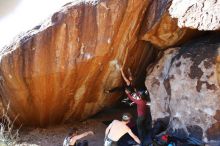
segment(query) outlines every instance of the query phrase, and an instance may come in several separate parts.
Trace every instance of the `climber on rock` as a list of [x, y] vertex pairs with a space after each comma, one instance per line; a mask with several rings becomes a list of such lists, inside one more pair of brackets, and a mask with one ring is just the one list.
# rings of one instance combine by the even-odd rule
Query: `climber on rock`
[[[137, 114], [138, 112], [137, 125], [139, 138], [141, 139], [142, 144], [143, 146], [146, 142], [147, 144], [146, 139], [150, 139], [147, 141], [151, 141], [151, 135], [152, 121], [149, 104], [148, 104], [147, 100], [150, 100], [149, 95], [147, 90], [141, 91], [139, 91], [135, 88], [132, 74], [130, 68], [128, 68], [128, 76], [127, 78], [123, 71], [123, 68], [120, 68], [121, 74], [126, 84], [123, 88], [116, 87], [108, 91], [111, 93], [116, 91], [116, 89], [124, 89], [125, 92], [129, 98], [127, 98], [123, 99], [122, 102], [127, 103], [130, 105], [135, 104], [137, 104]], [[129, 99], [132, 101], [130, 104]]]
[[88, 142], [89, 141], [85, 140], [81, 142], [79, 140], [83, 138], [84, 137], [88, 136], [89, 135], [94, 135], [93, 131], [84, 132], [84, 133], [78, 135], [78, 130], [76, 129], [71, 129], [69, 133], [68, 132], [68, 136], [64, 139], [63, 146], [88, 146]]
[[120, 68], [121, 74], [126, 84], [125, 88], [131, 91], [136, 92], [137, 91], [135, 87], [134, 88], [134, 83], [132, 74], [130, 68], [128, 68], [128, 76], [129, 74], [128, 78], [126, 77], [123, 71], [123, 68]]
[[[149, 140], [147, 141], [151, 141], [151, 134], [150, 134], [152, 126], [152, 120], [149, 105], [148, 107], [147, 97], [143, 95], [148, 94], [148, 91], [146, 90], [141, 92], [139, 91], [134, 87], [132, 75], [130, 69], [128, 71], [129, 75], [128, 79], [125, 75], [122, 68], [121, 69], [121, 73], [123, 78], [126, 83], [125, 92], [130, 100], [134, 102], [133, 103], [137, 104], [137, 112], [138, 116], [137, 121], [138, 134], [142, 145], [146, 145], [147, 144], [146, 139], [148, 138]], [[125, 98], [124, 100], [126, 100]]]
[[[129, 74], [128, 78], [126, 77], [124, 73], [122, 68], [120, 69], [121, 73], [121, 74], [123, 78], [126, 83], [126, 87], [125, 85], [124, 90], [127, 89], [133, 93], [134, 92], [138, 93], [137, 92], [146, 99], [148, 105], [149, 103], [150, 105], [150, 99], [148, 91], [145, 86], [143, 89], [143, 87], [141, 88], [136, 88], [136, 87], [133, 80], [133, 76], [131, 72], [130, 68], [128, 68], [128, 76]], [[124, 100], [126, 100], [125, 98]]]
[[117, 146], [117, 142], [121, 137], [127, 133], [139, 144], [140, 144], [140, 140], [139, 139], [131, 130], [127, 125], [130, 121], [131, 119], [131, 115], [128, 113], [124, 113], [122, 117], [122, 121], [117, 120], [113, 120], [113, 122], [106, 128], [105, 135], [104, 146]]
[[128, 77], [127, 79], [124, 73], [122, 68], [120, 68], [121, 73], [123, 78], [126, 83], [127, 84], [122, 86], [111, 88], [113, 89], [105, 90], [105, 93], [121, 92], [124, 92], [125, 88], [129, 88], [131, 90], [135, 90], [136, 91], [136, 89], [134, 87], [133, 83], [133, 79], [130, 68], [128, 68], [129, 79]]
[[[134, 92], [137, 91], [134, 87], [133, 80], [133, 79], [130, 68], [128, 68], [128, 72], [129, 76], [127, 79], [124, 73], [122, 68], [120, 68], [120, 69], [123, 79], [124, 80], [126, 84], [118, 87], [115, 87], [109, 90], [104, 90], [105, 93], [109, 93], [120, 92], [124, 92], [125, 89], [128, 89]], [[126, 97], [127, 98], [120, 97], [123, 98], [122, 102], [127, 104], [131, 106], [135, 103], [134, 102], [130, 102], [128, 98]]]

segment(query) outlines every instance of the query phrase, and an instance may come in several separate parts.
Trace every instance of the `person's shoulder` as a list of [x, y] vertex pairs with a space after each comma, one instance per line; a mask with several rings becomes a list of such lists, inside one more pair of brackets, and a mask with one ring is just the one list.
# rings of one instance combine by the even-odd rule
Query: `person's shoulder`
[[125, 125], [124, 124], [124, 128], [125, 128], [127, 132], [130, 132], [131, 130], [129, 126]]
[[116, 119], [112, 121], [119, 122], [121, 121]]
[[112, 121], [112, 123], [116, 123], [120, 122], [120, 121], [116, 119]]

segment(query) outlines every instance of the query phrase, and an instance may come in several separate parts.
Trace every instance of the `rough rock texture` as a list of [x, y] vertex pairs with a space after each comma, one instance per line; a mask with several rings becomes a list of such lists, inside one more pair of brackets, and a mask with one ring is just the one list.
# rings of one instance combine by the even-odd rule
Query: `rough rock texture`
[[153, 0], [150, 5], [146, 12], [142, 26], [140, 34], [142, 40], [148, 41], [157, 46], [163, 49], [168, 47], [182, 43], [190, 39], [194, 36], [198, 34], [199, 33], [195, 30], [190, 29], [186, 28], [179, 28], [177, 24], [177, 20], [172, 18], [169, 13], [168, 10], [170, 4], [169, 0]]
[[60, 11], [56, 13], [47, 21], [21, 36], [10, 46], [5, 48], [1, 51], [0, 68], [0, 73], [1, 77], [0, 84], [0, 92], [4, 106], [10, 103], [10, 108], [9, 113], [12, 118], [18, 116], [18, 120], [25, 125], [38, 125], [43, 126], [63, 122], [69, 120], [78, 120], [83, 119], [96, 113], [106, 106], [111, 105], [116, 102], [119, 96], [116, 94], [106, 95], [103, 90], [122, 85], [122, 80], [119, 68], [124, 65], [125, 71], [129, 66], [134, 74], [137, 78], [145, 68], [152, 55], [153, 50], [147, 42], [139, 41], [137, 36], [144, 13], [149, 3], [148, 0], [135, 1], [131, 0], [103, 0], [94, 5], [90, 3], [68, 4]]
[[201, 30], [215, 30], [220, 29], [220, 0], [173, 0], [172, 3], [171, 7], [169, 9], [171, 16], [178, 19], [178, 26], [181, 27], [188, 27]]
[[[219, 75], [219, 60], [220, 52], [219, 53], [220, 45], [219, 36], [208, 37], [200, 38], [189, 43], [179, 48], [172, 48], [165, 51], [162, 57], [153, 67], [148, 69], [148, 74], [145, 83], [150, 92], [152, 104], [151, 109], [153, 119], [162, 118], [168, 116], [170, 117], [170, 126], [175, 129], [182, 128], [190, 133], [190, 126], [196, 127], [202, 131], [195, 133], [201, 135], [205, 141], [213, 142], [219, 140], [220, 143], [220, 111], [220, 89], [219, 87], [220, 83], [217, 79]], [[191, 130], [195, 132], [197, 130]]]

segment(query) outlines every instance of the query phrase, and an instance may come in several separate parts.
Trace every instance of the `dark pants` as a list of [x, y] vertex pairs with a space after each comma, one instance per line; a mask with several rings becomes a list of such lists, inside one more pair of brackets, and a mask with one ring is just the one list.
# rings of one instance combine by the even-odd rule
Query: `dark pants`
[[88, 142], [89, 141], [85, 140], [81, 142], [76, 142], [75, 146], [88, 146]]
[[117, 143], [118, 142], [112, 142], [111, 146], [118, 146]]
[[147, 131], [146, 126], [146, 117], [142, 116], [138, 116], [137, 121], [138, 134], [142, 145], [144, 142], [144, 140], [146, 136], [146, 129]]
[[150, 118], [148, 114], [147, 116], [138, 116], [137, 121], [138, 134], [141, 141], [141, 146], [146, 146], [146, 145], [151, 143], [151, 134], [152, 126], [151, 122], [152, 124], [151, 115]]

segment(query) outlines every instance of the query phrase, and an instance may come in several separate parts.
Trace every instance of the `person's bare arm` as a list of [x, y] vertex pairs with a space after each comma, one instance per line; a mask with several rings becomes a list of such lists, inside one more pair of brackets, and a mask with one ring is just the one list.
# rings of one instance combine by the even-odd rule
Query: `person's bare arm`
[[128, 132], [131, 137], [139, 144], [141, 143], [139, 138], [134, 134], [133, 133], [130, 128], [128, 131]]
[[121, 73], [123, 78], [127, 85], [128, 87], [131, 83], [125, 75], [122, 68], [120, 68]]
[[78, 140], [89, 135], [93, 135], [94, 134], [93, 131], [89, 131], [85, 132], [79, 135], [74, 136], [75, 139]]
[[132, 101], [137, 104], [141, 104], [142, 100], [143, 99], [139, 99], [139, 100], [133, 98], [130, 91], [125, 89], [125, 92], [128, 98]]

